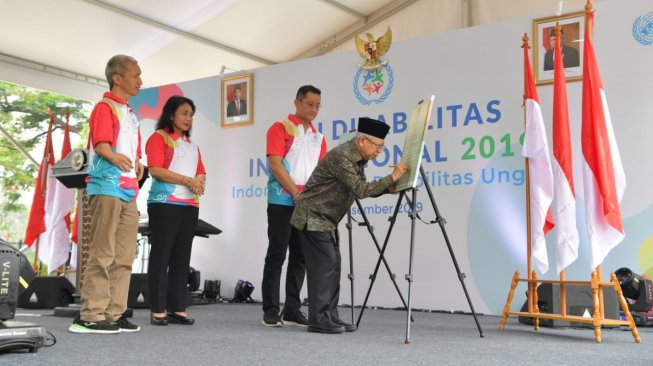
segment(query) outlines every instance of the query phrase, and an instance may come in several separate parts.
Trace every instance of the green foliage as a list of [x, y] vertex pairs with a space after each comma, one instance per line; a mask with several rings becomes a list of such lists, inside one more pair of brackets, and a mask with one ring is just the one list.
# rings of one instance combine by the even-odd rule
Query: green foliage
[[[55, 116], [53, 131], [64, 129], [66, 122], [66, 113], [70, 113], [70, 127], [71, 137], [78, 135], [80, 141], [86, 141], [88, 134], [88, 126], [87, 121], [92, 107], [90, 103], [76, 99], [0, 81], [0, 126], [40, 164], [43, 152], [34, 152], [35, 148], [44, 145], [47, 134], [50, 118], [48, 114], [48, 107]], [[21, 221], [26, 223], [29, 208], [21, 202], [21, 198], [33, 191], [38, 168], [33, 162], [17, 149], [4, 134], [0, 134], [0, 185], [2, 194], [0, 198], [0, 237], [4, 236], [23, 239], [25, 226], [16, 223]], [[59, 159], [61, 141], [55, 141], [55, 157]]]

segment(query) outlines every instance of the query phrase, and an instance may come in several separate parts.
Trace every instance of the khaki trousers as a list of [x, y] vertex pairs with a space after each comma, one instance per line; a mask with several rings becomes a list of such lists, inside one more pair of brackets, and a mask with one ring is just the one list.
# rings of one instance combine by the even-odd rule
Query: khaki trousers
[[136, 201], [125, 202], [118, 198], [111, 196], [98, 195], [90, 197], [91, 229], [91, 242], [88, 261], [85, 271], [81, 295], [82, 306], [80, 312], [80, 319], [86, 321], [116, 321], [126, 311], [132, 264], [134, 260], [138, 226], [138, 213]]

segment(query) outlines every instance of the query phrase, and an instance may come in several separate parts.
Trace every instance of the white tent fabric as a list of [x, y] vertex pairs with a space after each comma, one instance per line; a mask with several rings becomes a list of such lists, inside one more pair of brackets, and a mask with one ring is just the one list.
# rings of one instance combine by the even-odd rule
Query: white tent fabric
[[[144, 87], [161, 85], [217, 75], [222, 71], [230, 72], [255, 68], [328, 53], [354, 49], [354, 35], [370, 32], [378, 37], [391, 26], [395, 42], [420, 36], [527, 16], [539, 17], [553, 15], [560, 0], [274, 0], [195, 0], [191, 1], [131, 0], [0, 0], [0, 79], [92, 101], [96, 100], [106, 86], [103, 70], [107, 60], [114, 54], [123, 53], [136, 57], [143, 68]], [[586, 0], [568, 0], [563, 2], [563, 12], [581, 10]]]

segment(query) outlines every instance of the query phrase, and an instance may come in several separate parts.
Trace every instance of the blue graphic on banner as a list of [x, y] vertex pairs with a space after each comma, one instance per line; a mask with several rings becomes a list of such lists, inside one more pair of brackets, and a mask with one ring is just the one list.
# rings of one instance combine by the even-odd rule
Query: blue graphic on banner
[[633, 24], [632, 29], [632, 34], [634, 39], [639, 43], [643, 45], [653, 45], [653, 12], [644, 15], [636, 18]]
[[[139, 119], [147, 118], [150, 116], [144, 116], [140, 113], [143, 106], [147, 106], [151, 109], [156, 109], [159, 98], [159, 88], [148, 88], [140, 91], [139, 94], [129, 99], [129, 103], [133, 110], [136, 115]], [[152, 118], [156, 120], [156, 116]]]
[[354, 77], [353, 88], [354, 93], [358, 101], [364, 105], [369, 105], [373, 103], [382, 104], [391, 94], [394, 82], [394, 74], [388, 63], [382, 67], [372, 70], [359, 69]]

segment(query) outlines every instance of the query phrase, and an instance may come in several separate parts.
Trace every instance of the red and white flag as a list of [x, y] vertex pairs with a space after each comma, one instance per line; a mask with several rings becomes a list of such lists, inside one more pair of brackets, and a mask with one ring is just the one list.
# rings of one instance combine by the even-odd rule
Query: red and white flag
[[609, 252], [623, 240], [624, 234], [619, 203], [622, 199], [626, 184], [626, 180], [612, 125], [609, 111], [594, 50], [592, 35], [594, 12], [589, 12], [586, 17], [586, 24], [584, 44], [583, 69], [582, 118], [582, 130], [581, 135], [583, 158], [582, 164], [583, 172], [586, 222], [591, 260], [591, 268], [594, 269], [600, 265]]
[[[70, 234], [69, 229], [70, 217], [70, 213], [74, 205], [74, 193], [73, 189], [67, 188], [53, 176], [53, 170], [49, 168], [47, 180], [47, 190], [45, 196], [45, 216], [44, 218], [46, 229], [39, 237], [39, 258], [48, 268], [50, 272], [67, 262], [70, 249]], [[69, 128], [67, 123], [65, 130], [62, 151], [62, 158], [71, 150], [69, 138]]]
[[565, 76], [560, 41], [560, 34], [557, 32], [554, 53], [553, 115], [553, 150], [554, 160], [552, 164], [555, 190], [553, 208], [556, 225], [555, 231], [557, 268], [558, 274], [577, 259], [578, 255], [579, 237], [576, 222], [576, 202], [572, 166], [572, 150]]
[[[78, 254], [79, 248], [78, 237], [79, 213], [79, 209], [76, 209], [75, 212], [71, 230], [71, 243], [72, 241], [71, 249], [70, 266], [74, 268], [78, 268]], [[81, 192], [78, 193], [81, 194]]]
[[524, 44], [524, 105], [526, 117], [525, 124], [525, 135], [522, 156], [528, 158], [529, 172], [529, 189], [531, 245], [532, 254], [541, 273], [548, 272], [548, 261], [545, 236], [554, 226], [550, 208], [553, 197], [554, 186], [547, 138], [540, 105], [531, 67], [528, 46]]
[[24, 240], [26, 245], [32, 246], [41, 233], [46, 230], [45, 215], [45, 194], [47, 190], [47, 179], [51, 166], [54, 165], [54, 157], [51, 136], [51, 131], [52, 125], [50, 124], [46, 138], [46, 145], [35, 184], [35, 189], [29, 216]]

